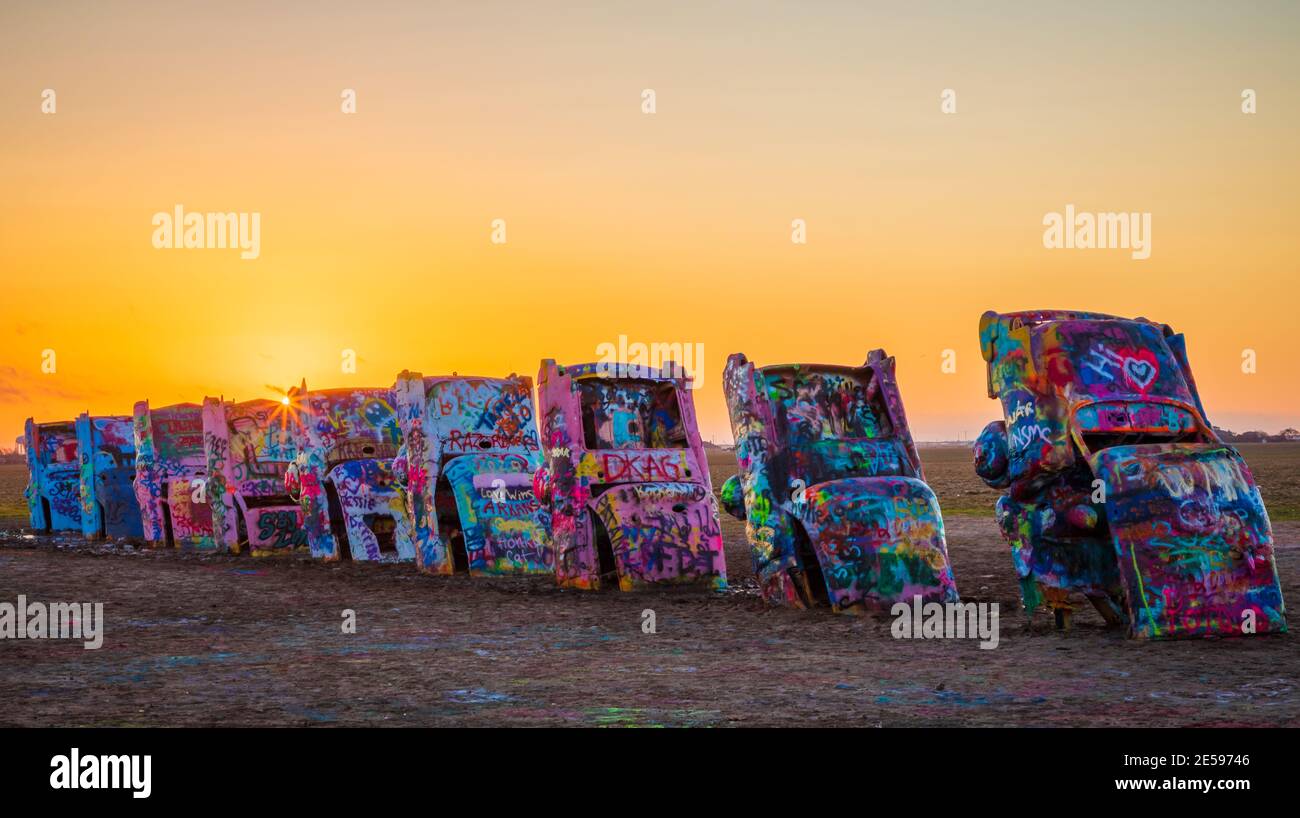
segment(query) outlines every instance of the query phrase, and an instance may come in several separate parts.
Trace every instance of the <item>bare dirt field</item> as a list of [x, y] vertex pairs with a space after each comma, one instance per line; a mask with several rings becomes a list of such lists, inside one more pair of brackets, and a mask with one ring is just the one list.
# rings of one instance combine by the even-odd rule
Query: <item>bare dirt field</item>
[[[1139, 643], [1108, 630], [1088, 606], [1079, 607], [1071, 634], [1053, 633], [1045, 616], [1025, 631], [1009, 557], [990, 515], [945, 514], [953, 567], [964, 601], [998, 602], [1003, 616], [999, 647], [981, 651], [976, 640], [894, 640], [886, 618], [856, 618], [767, 608], [755, 594], [741, 526], [723, 517], [733, 591], [720, 596], [703, 592], [583, 593], [557, 590], [549, 579], [493, 580], [422, 577], [409, 565], [323, 564], [300, 559], [267, 560], [85, 545], [77, 539], [0, 532], [0, 601], [96, 601], [105, 603], [105, 639], [99, 651], [56, 640], [0, 640], [0, 725], [569, 725], [624, 726], [857, 725], [1221, 725], [1300, 726], [1300, 655], [1293, 636]], [[1281, 520], [1275, 526], [1284, 595], [1300, 599], [1300, 523]], [[945, 507], [961, 485], [958, 458], [926, 450], [927, 471]], [[729, 453], [714, 453], [715, 490], [735, 467]], [[340, 627], [344, 608], [356, 611], [356, 634], [345, 634]], [[642, 632], [644, 609], [654, 609], [658, 633]], [[1255, 468], [1269, 502], [1281, 493]]]

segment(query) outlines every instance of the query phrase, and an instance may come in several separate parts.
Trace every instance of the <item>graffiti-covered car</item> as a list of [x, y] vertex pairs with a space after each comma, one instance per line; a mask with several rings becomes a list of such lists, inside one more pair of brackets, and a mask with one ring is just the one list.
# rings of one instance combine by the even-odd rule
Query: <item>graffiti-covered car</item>
[[267, 399], [236, 402], [209, 397], [203, 403], [203, 434], [208, 483], [207, 497], [211, 508], [214, 532], [220, 546], [239, 554], [246, 546], [254, 557], [307, 551], [307, 535], [302, 523], [301, 506], [286, 493], [284, 477], [296, 454], [292, 429], [298, 418], [286, 403]]
[[78, 445], [82, 534], [89, 539], [118, 538], [141, 538], [143, 534], [140, 510], [134, 491], [136, 464], [132, 416], [93, 416], [84, 412], [75, 422]]
[[36, 423], [31, 417], [25, 421], [24, 445], [28, 469], [28, 482], [24, 495], [28, 503], [30, 524], [33, 530], [47, 533], [57, 531], [82, 531], [81, 515], [80, 466], [75, 422]]
[[754, 568], [765, 600], [801, 608], [827, 605], [837, 612], [889, 609], [897, 602], [957, 602], [958, 596], [947, 553], [943, 523], [937, 498], [926, 482], [895, 378], [895, 360], [874, 349], [862, 367], [804, 364], [756, 367], [740, 352], [729, 357], [724, 374], [724, 386], [735, 442], [739, 473], [725, 482], [721, 499], [726, 510], [745, 522]]
[[134, 489], [140, 512], [145, 542], [154, 547], [173, 547], [189, 550], [211, 550], [217, 546], [213, 535], [211, 508], [207, 498], [206, 462], [203, 444], [202, 407], [190, 402], [152, 409], [147, 400], [135, 403], [133, 418], [133, 433], [136, 452]]
[[403, 442], [392, 388], [344, 388], [309, 391], [305, 385], [290, 392], [290, 404], [298, 418], [292, 433], [297, 456], [284, 475], [287, 494], [299, 501], [311, 556], [326, 560], [349, 559], [360, 561], [403, 561], [415, 559], [415, 547], [405, 509], [405, 493], [395, 479], [394, 462]]
[[542, 463], [530, 378], [513, 375], [503, 378], [457, 376], [424, 377], [418, 373], [402, 372], [395, 387], [405, 446], [398, 463], [399, 476], [406, 482], [408, 511], [415, 539], [417, 564], [422, 572], [445, 574], [461, 571], [474, 575], [551, 573], [554, 569], [549, 515], [533, 493], [533, 477]]
[[989, 311], [980, 319], [980, 345], [987, 368], [988, 396], [1001, 402], [1004, 418], [986, 426], [975, 447], [975, 470], [989, 486], [1006, 490], [997, 505], [997, 520], [1010, 547], [1026, 612], [1048, 607], [1060, 628], [1069, 628], [1073, 594], [1083, 594], [1111, 624], [1127, 623], [1131, 636], [1151, 638], [1273, 632], [1286, 630], [1284, 606], [1275, 565], [1271, 527], [1253, 476], [1238, 452], [1221, 441], [1209, 423], [1190, 369], [1184, 338], [1162, 323], [1086, 312], [1046, 311], [999, 314]]
[[562, 586], [591, 589], [612, 586], [625, 590], [657, 584], [702, 583], [721, 590], [727, 586], [720, 525], [703, 445], [696, 423], [690, 376], [671, 363], [662, 368], [601, 364], [561, 366], [549, 358], [543, 361], [539, 376], [540, 429], [547, 465], [536, 474], [534, 491], [550, 512], [557, 579]]

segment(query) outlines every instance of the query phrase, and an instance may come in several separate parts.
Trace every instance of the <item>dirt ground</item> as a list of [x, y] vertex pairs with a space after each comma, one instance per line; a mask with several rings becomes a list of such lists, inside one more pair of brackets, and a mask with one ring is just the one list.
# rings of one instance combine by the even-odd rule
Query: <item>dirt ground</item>
[[[982, 651], [975, 640], [894, 640], [887, 620], [768, 609], [752, 590], [745, 547], [730, 525], [726, 543], [735, 589], [724, 596], [703, 592], [587, 594], [557, 590], [550, 581], [421, 577], [410, 565], [331, 564], [87, 546], [75, 540], [0, 532], [0, 601], [103, 601], [107, 623], [101, 650], [55, 640], [0, 640], [0, 725], [574, 725], [619, 726], [853, 725], [1300, 725], [1300, 655], [1293, 636], [1139, 644], [1104, 628], [1096, 613], [1080, 608], [1070, 635], [1053, 633], [1045, 616], [1025, 633], [1008, 555], [990, 518], [954, 514], [947, 521], [951, 559], [964, 600], [999, 602], [1003, 618], [999, 647]], [[1300, 599], [1300, 523], [1276, 525], [1285, 596]], [[356, 611], [356, 634], [341, 633], [343, 609]], [[658, 633], [642, 632], [642, 610], [654, 609]]]

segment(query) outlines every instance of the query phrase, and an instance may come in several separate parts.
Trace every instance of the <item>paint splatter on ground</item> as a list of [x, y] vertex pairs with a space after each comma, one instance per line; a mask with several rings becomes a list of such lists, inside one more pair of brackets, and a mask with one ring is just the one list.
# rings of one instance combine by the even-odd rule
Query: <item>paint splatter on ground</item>
[[[891, 639], [888, 620], [769, 609], [757, 598], [741, 538], [727, 535], [728, 562], [737, 588], [724, 595], [674, 591], [591, 594], [557, 589], [549, 578], [479, 579], [421, 576], [409, 565], [343, 564], [91, 547], [78, 542], [0, 533], [0, 600], [103, 601], [107, 623], [103, 649], [89, 652], [73, 642], [0, 640], [0, 725], [569, 725], [639, 727], [774, 725], [1300, 725], [1300, 656], [1294, 636], [1140, 644], [1106, 629], [1096, 612], [1080, 608], [1072, 634], [1053, 634], [1045, 616], [1029, 634], [1016, 614], [1018, 594], [1009, 557], [991, 518], [953, 515], [947, 519], [951, 561], [965, 600], [1000, 602], [1004, 618], [1000, 647], [981, 651], [976, 642], [903, 641]], [[1300, 523], [1276, 524], [1282, 590], [1292, 600], [1300, 599]], [[341, 633], [342, 610], [356, 610], [357, 634]], [[643, 609], [655, 609], [658, 634], [641, 632]]]

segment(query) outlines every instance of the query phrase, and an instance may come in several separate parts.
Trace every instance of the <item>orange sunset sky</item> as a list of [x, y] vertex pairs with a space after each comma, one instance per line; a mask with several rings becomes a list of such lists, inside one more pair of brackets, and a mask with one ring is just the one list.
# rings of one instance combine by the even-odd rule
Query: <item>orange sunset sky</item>
[[[720, 382], [726, 355], [741, 350], [759, 364], [801, 361], [860, 364], [874, 346], [891, 352], [917, 438], [971, 437], [1000, 411], [985, 395], [976, 324], [984, 309], [1069, 308], [1148, 316], [1183, 331], [1211, 422], [1234, 429], [1300, 427], [1297, 321], [1300, 83], [1300, 3], [1176, 3], [80, 3], [7, 1], [0, 13], [0, 448], [12, 446], [26, 416], [58, 421], [81, 412], [129, 413], [133, 403], [272, 397], [267, 385], [388, 386], [398, 371], [536, 375], [540, 358], [589, 362], [602, 342], [703, 343], [705, 355], [697, 406], [705, 438], [731, 439]], [[261, 257], [242, 261], [237, 250], [155, 250], [151, 216], [181, 204], [188, 210], [261, 213]], [[1043, 216], [1072, 204], [1079, 210], [1151, 212], [1151, 258], [1136, 261], [1127, 250], [1045, 250]], [[357, 351], [357, 374], [340, 373], [342, 349]], [[807, 221], [807, 244], [791, 243], [791, 220]], [[340, 111], [342, 89], [356, 89], [356, 114]], [[507, 244], [490, 242], [493, 219], [506, 220]], [[1256, 91], [1257, 114], [1242, 113], [1242, 89]], [[943, 89], [956, 91], [957, 113], [941, 112]], [[642, 113], [642, 89], [654, 89], [656, 113]], [[943, 350], [956, 351], [956, 373], [941, 372]], [[42, 112], [44, 89], [56, 91], [56, 113]], [[1255, 350], [1257, 372], [1241, 372], [1245, 349]], [[55, 350], [56, 372], [41, 372], [44, 350]]]

